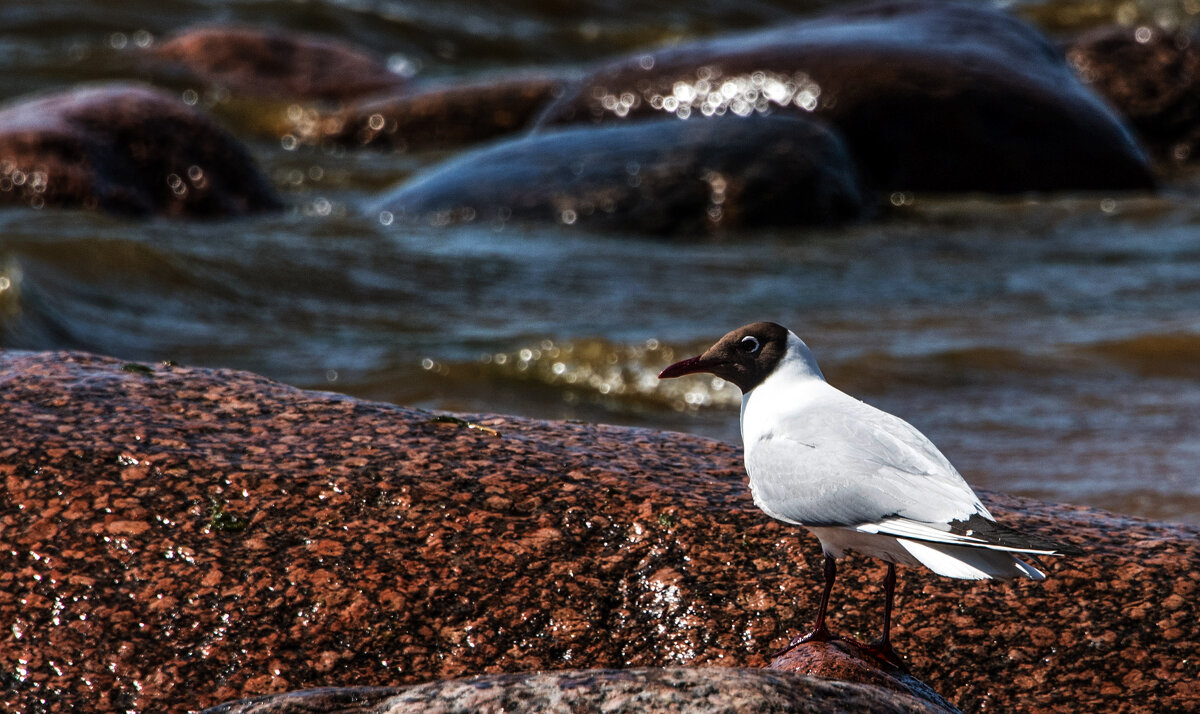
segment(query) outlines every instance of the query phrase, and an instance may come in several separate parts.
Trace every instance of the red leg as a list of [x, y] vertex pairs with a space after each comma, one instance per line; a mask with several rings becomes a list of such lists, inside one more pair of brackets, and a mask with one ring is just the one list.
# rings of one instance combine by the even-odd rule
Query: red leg
[[814, 624], [814, 630], [806, 636], [806, 640], [826, 641], [830, 640], [830, 634], [825, 624], [825, 620], [829, 601], [836, 576], [836, 560], [827, 553], [824, 557], [824, 564], [823, 571], [825, 583], [822, 597]]
[[806, 642], [827, 642], [834, 638], [826, 626], [825, 621], [829, 600], [836, 576], [836, 560], [831, 556], [825, 553], [824, 560], [824, 591], [818, 609], [813, 630], [806, 634], [798, 636], [791, 641], [788, 646], [773, 656], [777, 657]]
[[890, 641], [890, 629], [896, 580], [896, 567], [894, 563], [888, 563], [885, 581], [885, 599], [884, 622], [882, 636], [877, 640], [868, 645], [868, 649], [878, 657], [891, 664], [898, 666], [903, 666], [902, 660], [892, 647]]

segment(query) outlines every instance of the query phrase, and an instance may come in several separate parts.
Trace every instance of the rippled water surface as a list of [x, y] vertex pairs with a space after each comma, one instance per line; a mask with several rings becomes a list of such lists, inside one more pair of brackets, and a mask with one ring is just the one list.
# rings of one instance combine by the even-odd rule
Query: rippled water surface
[[[695, 353], [727, 330], [758, 318], [783, 322], [807, 339], [834, 384], [916, 424], [979, 486], [1162, 518], [1200, 523], [1200, 178], [1174, 175], [1162, 195], [1094, 195], [1007, 199], [907, 196], [899, 213], [877, 223], [836, 230], [774, 231], [675, 241], [513, 225], [434, 228], [388, 225], [362, 208], [390, 186], [446, 154], [334, 153], [243, 135], [292, 207], [285, 215], [219, 223], [136, 222], [85, 213], [20, 210], [0, 211], [0, 344], [7, 348], [88, 350], [125, 358], [250, 369], [295, 385], [426, 407], [590, 420], [689, 431], [737, 442], [737, 390], [700, 377], [661, 384], [653, 376], [668, 362]], [[0, 98], [119, 74], [124, 48], [198, 21], [234, 20], [337, 34], [425, 74], [454, 75], [495, 68], [577, 64], [640, 45], [769, 23], [802, 13], [781, 3], [664, 4], [647, 11], [640, 4], [428, 3], [312, 2], [6, 3], [0, 10]], [[238, 130], [237, 120], [216, 102], [208, 107]]]

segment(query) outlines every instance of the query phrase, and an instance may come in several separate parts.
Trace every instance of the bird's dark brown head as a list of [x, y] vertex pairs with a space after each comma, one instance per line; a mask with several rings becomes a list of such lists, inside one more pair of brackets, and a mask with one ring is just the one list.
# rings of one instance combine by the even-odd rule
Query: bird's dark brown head
[[780, 325], [770, 322], [755, 322], [728, 333], [702, 354], [676, 363], [663, 370], [659, 375], [659, 379], [672, 378], [695, 373], [711, 373], [737, 386], [744, 394], [763, 382], [773, 371], [786, 354], [789, 331]]

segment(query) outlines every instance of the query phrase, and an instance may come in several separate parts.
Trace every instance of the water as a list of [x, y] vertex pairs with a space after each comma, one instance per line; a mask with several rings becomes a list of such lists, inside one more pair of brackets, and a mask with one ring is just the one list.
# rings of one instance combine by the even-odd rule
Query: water
[[[285, 215], [219, 223], [133, 222], [84, 212], [0, 211], [0, 346], [29, 349], [82, 349], [124, 358], [248, 369], [299, 386], [424, 407], [577, 419], [688, 431], [737, 443], [737, 390], [704, 377], [658, 384], [654, 374], [671, 361], [696, 353], [730, 328], [761, 318], [783, 322], [807, 339], [832, 383], [916, 424], [980, 487], [1200, 524], [1200, 217], [1200, 175], [1174, 175], [1160, 196], [1081, 195], [1007, 199], [906, 196], [895, 215], [876, 223], [835, 230], [772, 231], [672, 242], [631, 235], [594, 235], [564, 227], [462, 226], [441, 229], [388, 225], [361, 207], [441, 154], [332, 153], [310, 147], [284, 148], [278, 137], [253, 135], [219, 100], [209, 107], [241, 134], [292, 206]], [[773, 22], [798, 12], [773, 3], [661, 4], [650, 10], [596, 2], [577, 11], [551, 4], [344, 2], [171, 2], [120, 4], [10, 2], [0, 9], [0, 97], [120, 75], [130, 44], [153, 41], [175, 27], [210, 20], [256, 22], [335, 34], [438, 76], [509, 66], [570, 65], [650, 43]]]

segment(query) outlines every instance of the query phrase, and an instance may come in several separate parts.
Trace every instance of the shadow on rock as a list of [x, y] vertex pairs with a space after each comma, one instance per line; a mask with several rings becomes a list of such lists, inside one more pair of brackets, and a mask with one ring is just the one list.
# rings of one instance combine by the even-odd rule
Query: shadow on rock
[[605, 127], [581, 127], [539, 134], [468, 153], [411, 180], [375, 206], [375, 210], [391, 212], [397, 218], [436, 224], [467, 222], [500, 225], [507, 221], [576, 224], [589, 228], [662, 234], [686, 234], [764, 226], [832, 225], [861, 217], [867, 212], [853, 165], [836, 134], [806, 117], [756, 117], [639, 122]]

